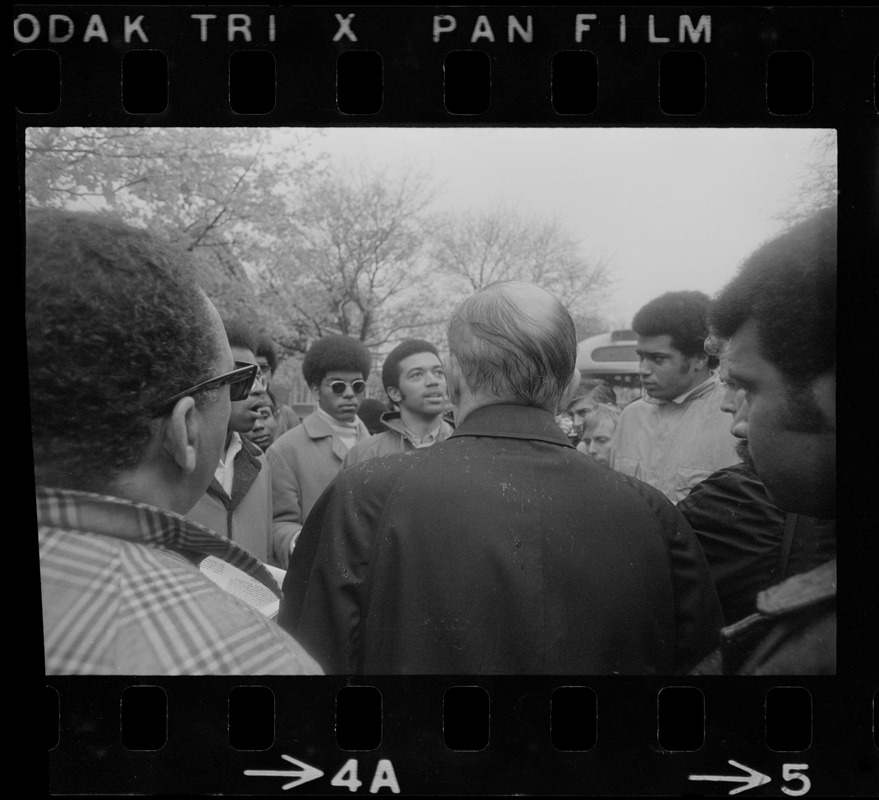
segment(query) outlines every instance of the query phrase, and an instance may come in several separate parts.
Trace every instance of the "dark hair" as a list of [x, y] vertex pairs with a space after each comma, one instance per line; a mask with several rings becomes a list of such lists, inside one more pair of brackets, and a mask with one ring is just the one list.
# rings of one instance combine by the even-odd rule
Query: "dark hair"
[[465, 300], [453, 315], [448, 330], [449, 347], [459, 364], [470, 391], [485, 393], [512, 402], [554, 410], [575, 370], [577, 346], [575, 326], [568, 312], [559, 300], [535, 285], [519, 281], [506, 281], [490, 284]]
[[762, 355], [769, 361], [795, 386], [800, 386], [836, 365], [836, 340], [837, 212], [835, 206], [818, 213], [763, 245], [745, 260], [736, 276], [718, 293], [708, 313], [713, 336], [729, 339], [743, 323], [751, 319], [756, 321]]
[[[193, 280], [194, 267], [188, 254], [151, 234], [104, 215], [44, 209], [28, 211], [26, 239], [26, 322], [35, 477], [39, 484], [103, 492], [116, 477], [139, 463], [151, 438], [154, 409], [167, 397], [215, 375], [222, 352], [206, 297]], [[208, 395], [199, 394], [196, 402], [208, 403]]]
[[[688, 358], [705, 354], [704, 342], [708, 334], [707, 313], [710, 302], [708, 295], [698, 291], [678, 291], [666, 293], [644, 305], [634, 316], [632, 326], [637, 335], [645, 337], [668, 335], [671, 340], [670, 344]], [[717, 358], [709, 354], [708, 366], [713, 367], [717, 365]]]
[[262, 334], [259, 338], [254, 352], [257, 357], [265, 357], [272, 373], [276, 372], [278, 364], [278, 357], [276, 348], [272, 339], [267, 334]]
[[334, 370], [360, 372], [364, 380], [368, 377], [371, 365], [371, 357], [369, 351], [361, 341], [350, 336], [338, 335], [330, 335], [317, 340], [306, 352], [302, 365], [302, 372], [308, 386], [319, 385], [327, 373]]
[[439, 357], [439, 352], [433, 344], [425, 340], [415, 339], [406, 339], [393, 349], [385, 359], [382, 369], [382, 382], [386, 392], [389, 387], [398, 387], [400, 375], [400, 362], [411, 355], [427, 352], [431, 353]]
[[358, 417], [364, 422], [370, 434], [375, 434], [387, 429], [381, 421], [381, 417], [388, 409], [385, 403], [375, 398], [365, 398], [361, 403], [357, 413]]
[[258, 339], [249, 324], [240, 319], [231, 319], [229, 320], [224, 320], [224, 326], [229, 342], [230, 347], [235, 348], [248, 350], [255, 354]]

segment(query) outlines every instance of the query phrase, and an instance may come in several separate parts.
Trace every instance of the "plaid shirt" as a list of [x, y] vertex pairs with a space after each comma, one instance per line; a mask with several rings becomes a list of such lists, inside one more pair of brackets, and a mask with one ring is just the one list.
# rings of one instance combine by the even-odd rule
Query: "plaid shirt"
[[205, 577], [194, 564], [202, 555], [215, 555], [276, 588], [262, 564], [238, 546], [177, 514], [121, 499], [80, 492], [37, 487], [37, 497], [46, 674], [195, 675], [321, 674], [320, 667], [284, 630], [252, 608], [233, 597]]

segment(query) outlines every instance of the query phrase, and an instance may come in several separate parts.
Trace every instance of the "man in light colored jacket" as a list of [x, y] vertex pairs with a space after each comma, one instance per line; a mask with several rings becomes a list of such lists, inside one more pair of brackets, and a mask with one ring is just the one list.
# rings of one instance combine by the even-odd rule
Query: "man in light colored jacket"
[[612, 443], [610, 464], [616, 470], [651, 484], [675, 503], [687, 496], [691, 488], [717, 470], [738, 462], [725, 413], [720, 409], [725, 389], [714, 371], [716, 358], [705, 353], [704, 343], [707, 333], [706, 314], [710, 298], [701, 292], [668, 292], [647, 304], [635, 314], [632, 327], [638, 335], [639, 368], [644, 396], [626, 406], [619, 420]]
[[314, 343], [305, 355], [302, 366], [303, 375], [315, 398], [317, 407], [301, 424], [279, 436], [266, 452], [272, 475], [273, 523], [272, 528], [274, 555], [280, 565], [286, 568], [300, 530], [310, 510], [322, 492], [340, 470], [349, 448], [370, 436], [367, 428], [356, 414], [364, 394], [371, 365], [371, 355], [361, 341], [348, 336], [327, 336]]

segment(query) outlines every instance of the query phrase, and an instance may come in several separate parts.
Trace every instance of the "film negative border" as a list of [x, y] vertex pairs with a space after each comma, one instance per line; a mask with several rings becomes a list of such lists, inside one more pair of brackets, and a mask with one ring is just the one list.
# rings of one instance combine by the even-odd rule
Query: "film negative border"
[[[27, 125], [261, 126], [290, 125], [658, 126], [833, 127], [839, 132], [840, 242], [843, 263], [856, 267], [839, 279], [852, 315], [842, 317], [841, 341], [862, 342], [876, 284], [868, 259], [875, 253], [879, 159], [877, 102], [878, 10], [870, 7], [819, 8], [308, 6], [89, 6], [20, 4], [14, 8], [13, 64], [18, 148]], [[553, 677], [267, 678], [44, 678], [38, 613], [25, 633], [28, 684], [45, 711], [34, 739], [46, 751], [50, 794], [160, 793], [231, 794], [516, 794], [875, 795], [879, 784], [876, 720], [879, 662], [874, 652], [876, 580], [862, 565], [877, 564], [869, 475], [851, 475], [839, 526], [855, 534], [841, 546], [840, 675], [767, 679]], [[841, 360], [859, 374], [862, 345]], [[842, 432], [843, 452], [859, 456], [860, 447]], [[800, 722], [766, 727], [772, 713]], [[773, 712], [773, 691], [792, 689]], [[467, 82], [472, 69], [481, 70], [481, 88]], [[255, 78], [266, 84], [257, 92], [243, 91]], [[38, 591], [28, 591], [28, 605], [39, 608]], [[34, 552], [29, 575], [39, 583]], [[250, 689], [243, 710], [235, 696]], [[347, 701], [344, 690], [368, 690]]]
[[[118, 124], [121, 120], [168, 125], [226, 124], [287, 125], [403, 124], [696, 125], [764, 125], [832, 127], [844, 122], [876, 122], [876, 10], [871, 8], [810, 9], [787, 7], [694, 10], [686, 7], [637, 8], [517, 7], [288, 7], [32, 6], [16, 6], [13, 53], [24, 62], [44, 58], [48, 85], [57, 73], [61, 87], [57, 108], [40, 115], [45, 124], [74, 124], [86, 109], [93, 124]], [[590, 62], [597, 81], [594, 110], [576, 98], [563, 100], [561, 113], [553, 105], [581, 75], [590, 78]], [[125, 111], [124, 89], [155, 99], [145, 105], [156, 113]], [[25, 62], [15, 81], [28, 108], [30, 66]], [[338, 100], [355, 106], [353, 114], [339, 110]], [[360, 108], [354, 96], [369, 95]], [[248, 113], [251, 105], [264, 113]]]
[[[52, 793], [269, 794], [300, 789], [306, 794], [445, 794], [712, 795], [751, 790], [761, 794], [875, 796], [878, 755], [874, 733], [874, 689], [862, 683], [840, 687], [837, 679], [673, 679], [485, 677], [462, 677], [261, 679], [221, 680], [206, 678], [157, 679], [54, 679], [49, 682], [59, 698], [61, 737], [49, 754]], [[150, 688], [166, 731], [141, 744], [136, 729], [125, 744], [125, 692], [134, 687]], [[339, 695], [356, 686], [381, 695], [380, 709], [352, 705], [358, 724], [380, 729], [380, 741], [339, 743]], [[254, 707], [235, 716], [233, 695], [243, 687], [263, 689], [273, 706], [273, 725]], [[579, 715], [567, 742], [553, 732], [554, 698]], [[698, 689], [704, 705], [675, 701], [663, 709], [665, 691]], [[263, 735], [262, 747], [234, 746], [233, 721], [250, 728], [244, 737]], [[805, 707], [782, 699], [776, 710], [771, 695], [784, 687], [809, 696]], [[811, 720], [808, 736], [803, 731], [804, 707]], [[587, 701], [572, 704], [574, 690], [579, 690]], [[788, 716], [772, 724], [772, 714]]]

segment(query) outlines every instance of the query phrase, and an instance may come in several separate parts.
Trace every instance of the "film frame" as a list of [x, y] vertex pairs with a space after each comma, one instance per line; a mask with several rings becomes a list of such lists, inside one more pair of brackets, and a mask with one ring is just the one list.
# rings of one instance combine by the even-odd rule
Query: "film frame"
[[[840, 381], [847, 399], [863, 395], [853, 379], [870, 337], [868, 305], [876, 295], [875, 269], [879, 143], [876, 84], [879, 26], [877, 8], [570, 7], [288, 6], [15, 6], [15, 16], [32, 15], [43, 31], [21, 24], [12, 52], [47, 51], [58, 55], [60, 90], [58, 110], [16, 110], [16, 165], [21, 203], [23, 130], [30, 125], [131, 125], [120, 93], [122, 58], [131, 51], [162, 51], [171, 67], [167, 110], [134, 116], [145, 126], [447, 126], [827, 127], [838, 130], [842, 298], [850, 310], [841, 323], [849, 378]], [[723, 794], [876, 796], [879, 785], [879, 755], [875, 730], [879, 659], [870, 643], [876, 632], [876, 588], [863, 564], [877, 563], [867, 470], [856, 471], [868, 433], [841, 432], [845, 469], [839, 527], [861, 531], [842, 545], [838, 674], [831, 678], [796, 676], [777, 678], [440, 677], [372, 678], [44, 678], [41, 637], [28, 630], [28, 684], [47, 710], [36, 738], [48, 737], [47, 780], [49, 794], [435, 794], [719, 795]], [[594, 53], [600, 74], [596, 107], [587, 114], [559, 114], [549, 101], [551, 56], [562, 51]], [[277, 91], [272, 111], [240, 114], [230, 109], [228, 62], [235, 54], [251, 50], [272, 55]], [[812, 104], [804, 113], [773, 113], [767, 108], [767, 61], [776, 52], [808, 53], [812, 64]], [[458, 98], [463, 113], [452, 116], [443, 103], [443, 63], [449, 50], [484, 52], [490, 64], [490, 104], [478, 115], [467, 111], [485, 100], [465, 90]], [[364, 95], [368, 113], [341, 113], [337, 101], [337, 70], [342, 53], [380, 52], [384, 84], [379, 111], [367, 89], [352, 84], [353, 108]], [[701, 53], [705, 68], [704, 106], [695, 112], [691, 88], [667, 88], [684, 113], [668, 114], [661, 108], [657, 75], [662, 54]], [[585, 720], [596, 719], [595, 734], [567, 750], [553, 744], [552, 697], [569, 688], [589, 690], [578, 697]], [[109, 40], [47, 42], [46, 27], [51, 13], [67, 15], [81, 30], [93, 14], [101, 15]], [[780, 698], [779, 749], [767, 744], [767, 697], [779, 689], [806, 690], [809, 714], [803, 714], [802, 694]], [[657, 711], [669, 701], [683, 719], [702, 720], [702, 742], [683, 721], [663, 731]], [[538, 35], [526, 48], [519, 37], [507, 42], [507, 20], [531, 16]], [[223, 36], [221, 22], [243, 14], [252, 21], [252, 40]], [[795, 75], [778, 88], [780, 108], [803, 109]], [[143, 18], [150, 42], [124, 41], [125, 16]], [[203, 42], [190, 15], [215, 13], [218, 23]], [[482, 15], [496, 28], [495, 41], [470, 41]], [[436, 16], [454, 17], [457, 29], [433, 43]], [[588, 14], [592, 37], [576, 43], [573, 34], [577, 14]], [[711, 18], [711, 40], [691, 41], [690, 31], [705, 15]], [[240, 747], [231, 746], [230, 713], [247, 729]], [[234, 692], [253, 688], [252, 705], [238, 713]], [[735, 779], [753, 770], [771, 779], [753, 787]], [[459, 749], [447, 746], [443, 724], [462, 735]], [[703, 702], [687, 691], [661, 699], [668, 689], [698, 689]], [[127, 689], [153, 690], [122, 704]], [[620, 42], [619, 17], [627, 18], [627, 42]], [[684, 15], [693, 23], [675, 42]], [[29, 92], [53, 91], [52, 86], [30, 84]], [[38, 608], [39, 596], [29, 588], [28, 604]], [[809, 736], [802, 734], [803, 718], [810, 717]], [[449, 690], [474, 689], [453, 699]], [[380, 695], [376, 745], [376, 689]], [[167, 713], [155, 717], [164, 697]], [[263, 733], [270, 715], [273, 736]]]

